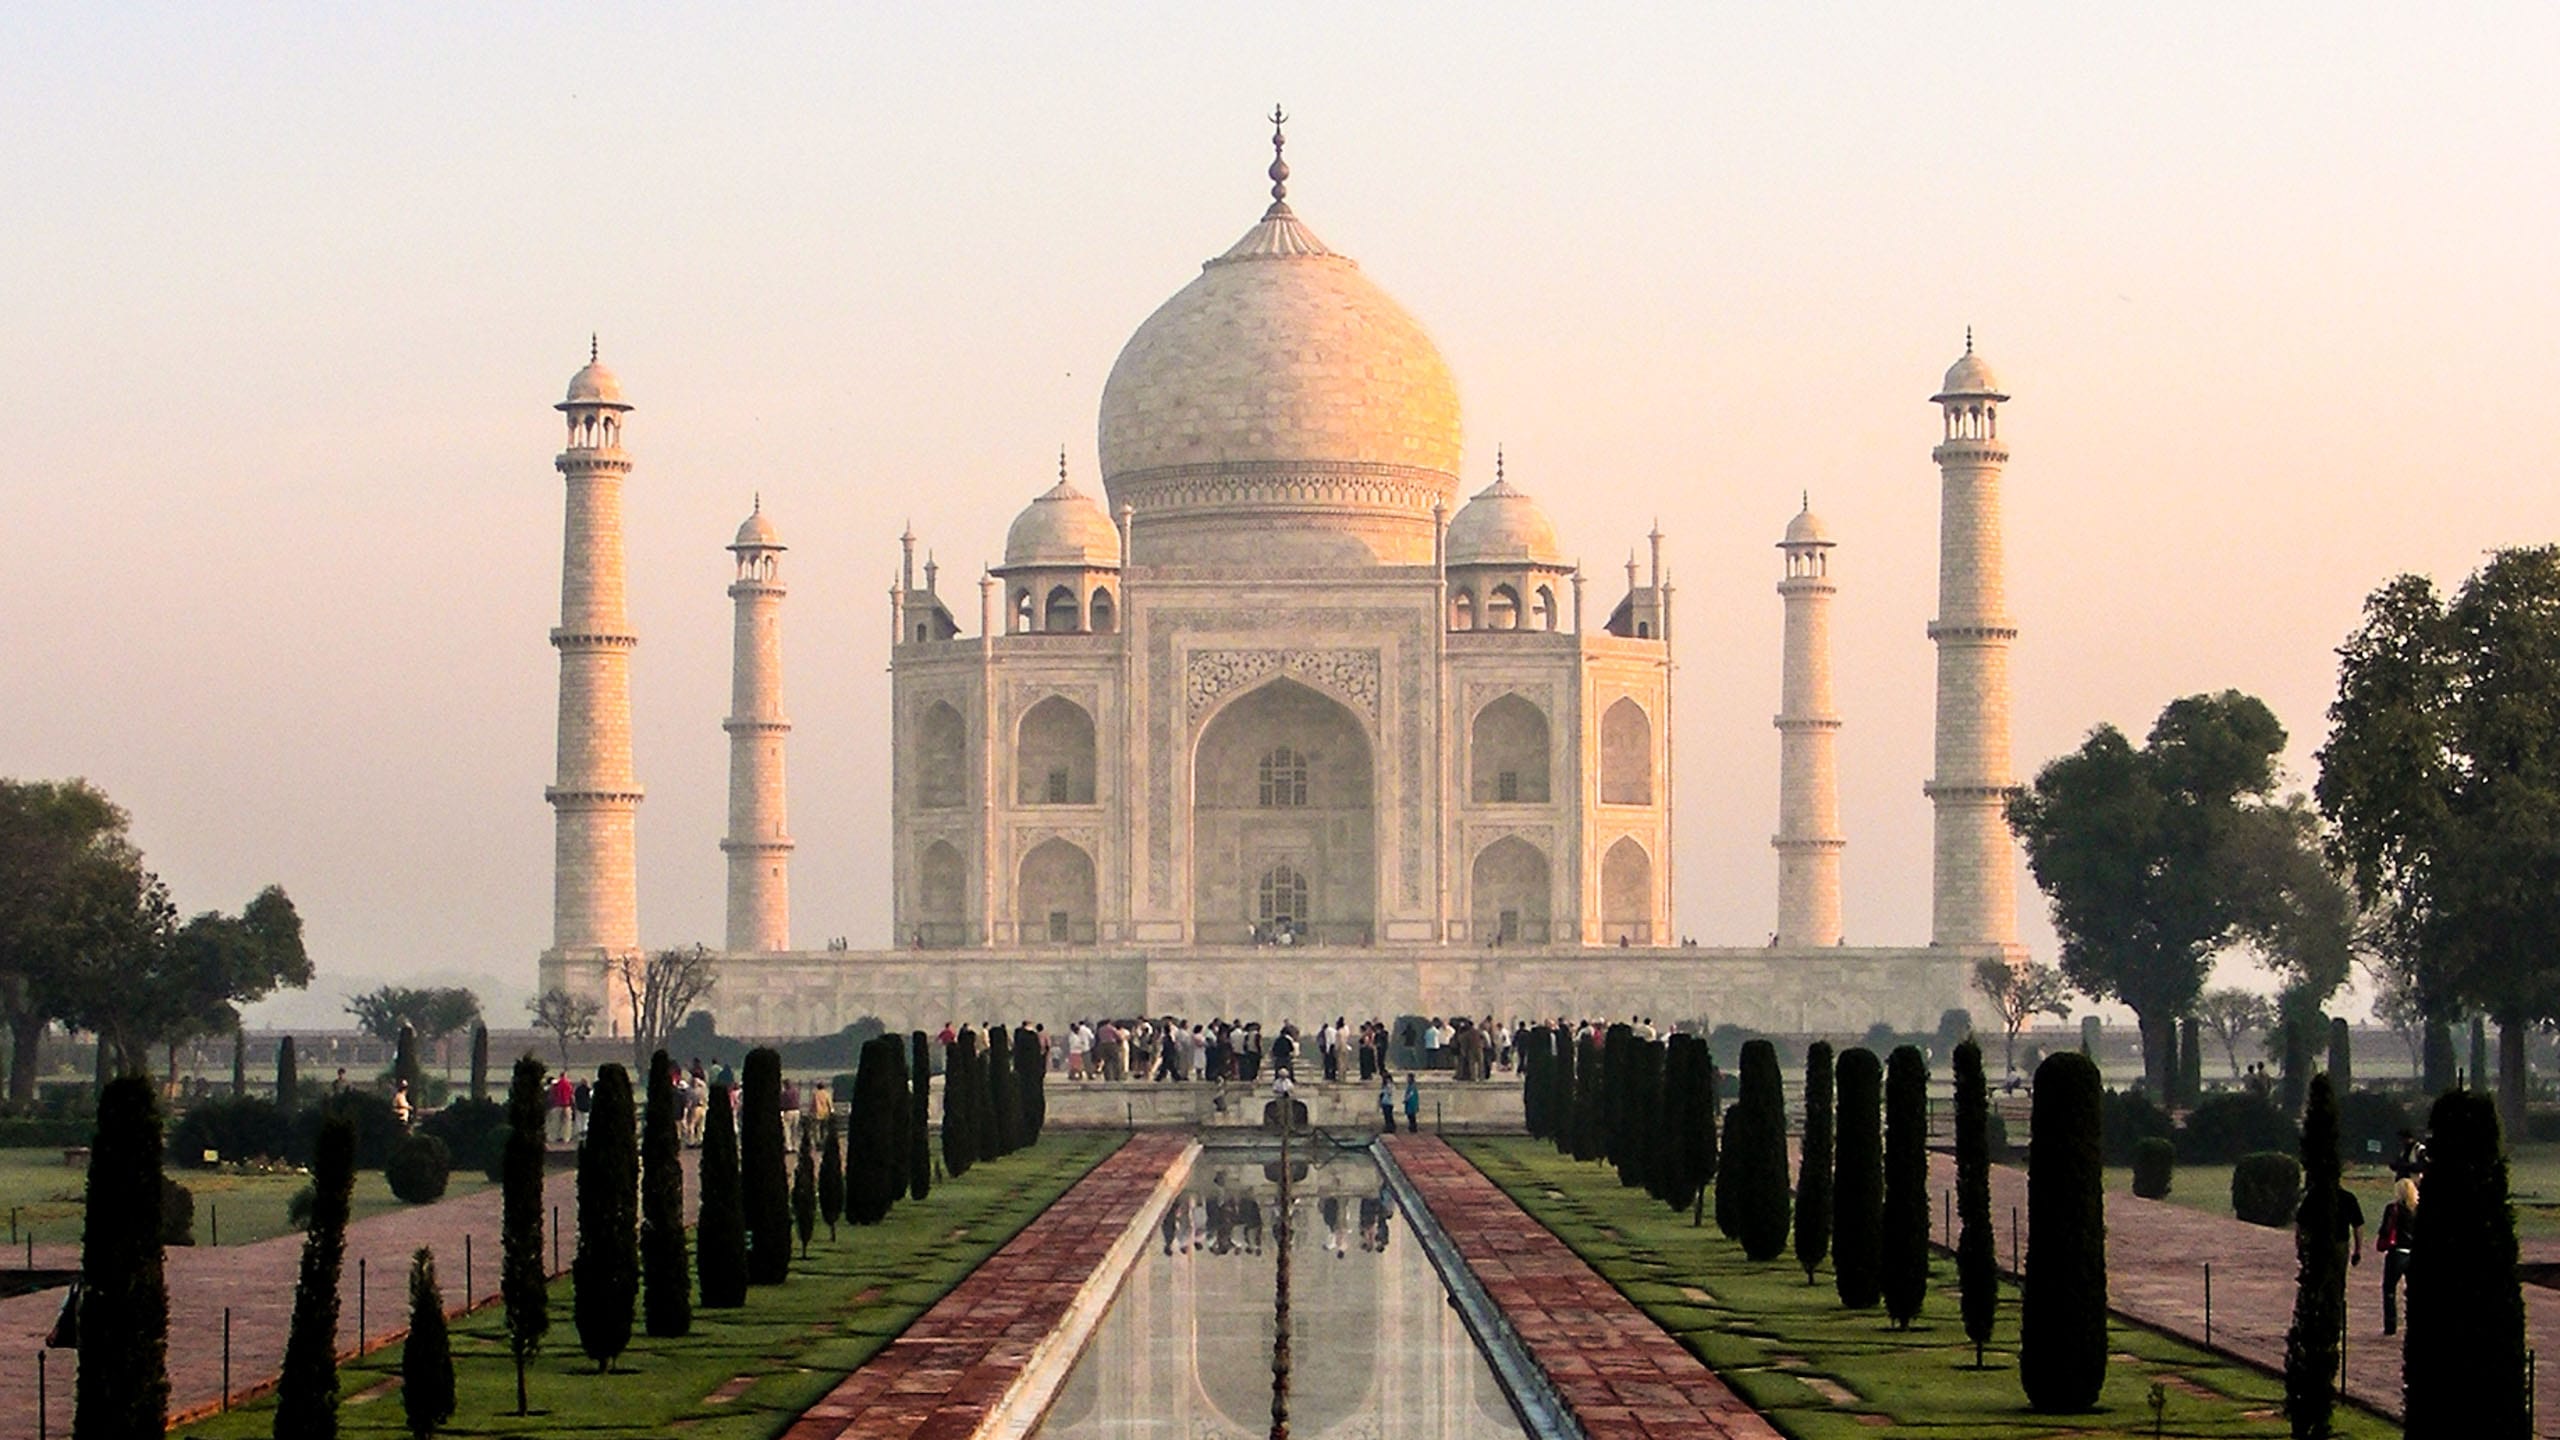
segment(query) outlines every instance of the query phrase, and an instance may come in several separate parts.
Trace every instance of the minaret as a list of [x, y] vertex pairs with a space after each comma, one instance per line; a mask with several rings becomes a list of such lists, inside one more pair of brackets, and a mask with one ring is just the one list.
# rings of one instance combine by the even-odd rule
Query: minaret
[[784, 745], [790, 726], [781, 709], [780, 609], [785, 590], [777, 569], [783, 546], [771, 521], [761, 514], [760, 497], [729, 548], [736, 559], [736, 577], [727, 592], [734, 602], [733, 681], [732, 713], [722, 724], [730, 739], [729, 830], [719, 846], [728, 858], [726, 949], [732, 953], [786, 951], [789, 947], [788, 863], [793, 844], [787, 832]]
[[1772, 842], [1779, 855], [1777, 942], [1786, 947], [1834, 946], [1841, 942], [1840, 861], [1846, 843], [1839, 830], [1835, 742], [1842, 723], [1835, 711], [1829, 639], [1830, 607], [1837, 587], [1828, 575], [1828, 552], [1835, 546], [1807, 500], [1778, 545], [1784, 554], [1784, 577], [1777, 587], [1784, 609], [1781, 712], [1773, 720], [1781, 736], [1779, 829]]
[[2015, 783], [2011, 770], [2009, 649], [2017, 633], [2005, 606], [2000, 480], [2009, 453], [1997, 436], [1996, 407], [2008, 399], [1974, 348], [1968, 329], [1965, 354], [1950, 368], [1934, 401], [1942, 407], [1945, 436], [1932, 453], [1942, 472], [1939, 616], [1927, 629], [1938, 651], [1934, 777], [1924, 788], [1935, 804], [1932, 944], [2016, 948], [2015, 851], [2003, 810]]
[[566, 483], [561, 623], [550, 635], [561, 661], [556, 782], [545, 794], [555, 811], [555, 905], [553, 955], [560, 961], [608, 961], [637, 951], [635, 820], [642, 792], [633, 775], [629, 689], [629, 655], [636, 643], [626, 612], [621, 496], [631, 459], [621, 445], [623, 420], [630, 408], [613, 373], [596, 360], [592, 340], [590, 362], [573, 377], [566, 399], [556, 407], [567, 416], [567, 445], [555, 462]]

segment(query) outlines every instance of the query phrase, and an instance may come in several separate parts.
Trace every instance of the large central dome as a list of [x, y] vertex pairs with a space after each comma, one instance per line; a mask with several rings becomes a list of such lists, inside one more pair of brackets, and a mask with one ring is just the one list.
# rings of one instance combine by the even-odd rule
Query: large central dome
[[1428, 564], [1432, 558], [1433, 509], [1454, 499], [1462, 446], [1455, 384], [1435, 344], [1412, 317], [1347, 258], [1328, 249], [1277, 199], [1258, 224], [1143, 323], [1120, 353], [1104, 388], [1099, 421], [1100, 459], [1111, 510], [1134, 506], [1131, 561], [1146, 564]]

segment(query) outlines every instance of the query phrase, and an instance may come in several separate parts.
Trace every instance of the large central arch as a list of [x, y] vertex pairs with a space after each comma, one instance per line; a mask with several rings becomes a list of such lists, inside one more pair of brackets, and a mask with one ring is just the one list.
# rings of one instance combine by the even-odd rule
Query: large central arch
[[1373, 938], [1376, 912], [1375, 774], [1370, 742], [1359, 720], [1342, 703], [1293, 680], [1278, 677], [1221, 707], [1204, 728], [1194, 749], [1192, 783], [1193, 926], [1195, 938], [1206, 943], [1243, 943], [1264, 923], [1260, 905], [1267, 894], [1288, 893], [1282, 868], [1305, 880], [1306, 904], [1298, 938], [1334, 943], [1363, 943]]

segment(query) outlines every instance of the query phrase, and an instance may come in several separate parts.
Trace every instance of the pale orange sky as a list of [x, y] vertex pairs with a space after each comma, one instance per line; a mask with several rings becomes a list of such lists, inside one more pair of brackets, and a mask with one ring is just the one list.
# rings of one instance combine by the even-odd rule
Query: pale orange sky
[[[2548, 7], [2170, 7], [2104, 20], [2061, 9], [1326, 7], [1210, 14], [1167, 4], [1119, 11], [574, 8], [535, 16], [372, 10], [232, 14], [11, 7], [0, 22], [0, 648], [0, 774], [91, 777], [122, 802], [183, 907], [235, 907], [270, 879], [295, 895], [323, 971], [309, 1015], [383, 979], [470, 981], [510, 1015], [547, 937], [560, 500], [552, 410], [593, 329], [637, 404], [629, 519], [645, 938], [661, 945], [720, 935], [728, 536], [758, 489], [787, 539], [795, 937], [886, 941], [885, 588], [908, 517], [964, 594], [1064, 445], [1089, 483], [1099, 382], [1130, 331], [1260, 213], [1270, 103], [1291, 109], [1292, 204], [1434, 332], [1462, 387], [1469, 491], [1489, 482], [1496, 442], [1613, 604], [1624, 554], [1659, 515], [1679, 592], [1677, 923], [1707, 943], [1757, 944], [1774, 922], [1778, 535], [1805, 488], [1835, 533], [1848, 934], [1854, 944], [1925, 939], [1937, 422], [1925, 401], [1971, 325], [2015, 400], [2004, 415], [2020, 776], [2107, 720], [2139, 732], [2170, 697], [2230, 685], [2262, 695], [2294, 733], [2293, 782], [2308, 785], [2340, 641], [2366, 592], [2403, 569], [2457, 582], [2487, 550], [2560, 533], [2560, 271], [2550, 259], [2560, 126], [2544, 73], [2560, 24]], [[2026, 892], [2030, 943], [2051, 957], [2040, 897]]]

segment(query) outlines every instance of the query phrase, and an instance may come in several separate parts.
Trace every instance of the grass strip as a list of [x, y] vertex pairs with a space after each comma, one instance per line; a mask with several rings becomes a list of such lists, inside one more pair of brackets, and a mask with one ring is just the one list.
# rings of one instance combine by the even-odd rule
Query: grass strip
[[[715, 1440], [763, 1440], [778, 1433], [952, 1289], [1125, 1141], [1123, 1134], [1050, 1131], [1036, 1148], [974, 1167], [963, 1179], [938, 1183], [926, 1203], [901, 1202], [878, 1227], [841, 1226], [833, 1242], [820, 1235], [782, 1286], [752, 1288], [743, 1310], [695, 1311], [692, 1335], [659, 1341], [637, 1334], [613, 1373], [599, 1375], [578, 1350], [572, 1314], [573, 1282], [565, 1275], [551, 1282], [552, 1330], [529, 1383], [535, 1415], [514, 1416], [513, 1370], [503, 1340], [503, 1307], [492, 1303], [452, 1327], [458, 1393], [455, 1417], [439, 1434], [458, 1436], [580, 1437], [584, 1440], [678, 1436]], [[395, 1342], [341, 1368], [340, 1432], [349, 1436], [406, 1436], [396, 1385], [401, 1347]], [[216, 1440], [272, 1434], [271, 1401], [183, 1427], [182, 1434]]]
[[[1457, 1150], [1789, 1435], [1811, 1440], [1902, 1435], [2026, 1440], [2030, 1437], [2155, 1434], [2151, 1394], [2156, 1384], [2165, 1402], [2157, 1434], [2186, 1437], [2286, 1437], [2281, 1380], [2120, 1318], [2110, 1323], [2112, 1361], [2098, 1410], [2085, 1415], [2039, 1415], [2028, 1410], [2014, 1370], [2018, 1292], [2006, 1285], [1987, 1364], [1979, 1370], [1956, 1313], [1953, 1261], [1942, 1255], [1933, 1260], [1928, 1302], [1910, 1330], [1895, 1331], [1881, 1311], [1842, 1310], [1825, 1273], [1810, 1287], [1791, 1257], [1760, 1266], [1747, 1260], [1733, 1242], [1617, 1182], [1614, 1171], [1561, 1158], [1549, 1144], [1516, 1137], [1452, 1138]], [[2342, 1406], [2336, 1415], [2336, 1435], [2380, 1440], [2400, 1433], [2388, 1421]]]

